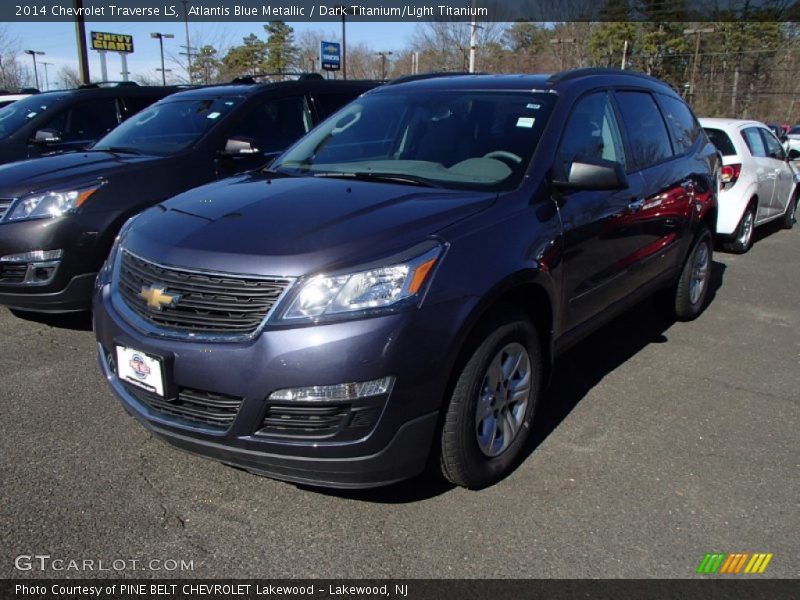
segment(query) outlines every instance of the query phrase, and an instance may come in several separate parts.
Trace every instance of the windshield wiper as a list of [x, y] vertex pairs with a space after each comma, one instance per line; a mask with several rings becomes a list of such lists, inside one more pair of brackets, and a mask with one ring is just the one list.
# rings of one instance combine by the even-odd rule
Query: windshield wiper
[[348, 178], [352, 178], [361, 180], [380, 181], [435, 188], [443, 187], [429, 179], [413, 175], [367, 171], [369, 172], [328, 172], [314, 173], [314, 177]]
[[128, 147], [105, 147], [101, 148], [92, 148], [92, 150], [97, 151], [102, 151], [109, 152], [115, 154], [129, 154], [140, 155], [143, 153], [136, 149]]

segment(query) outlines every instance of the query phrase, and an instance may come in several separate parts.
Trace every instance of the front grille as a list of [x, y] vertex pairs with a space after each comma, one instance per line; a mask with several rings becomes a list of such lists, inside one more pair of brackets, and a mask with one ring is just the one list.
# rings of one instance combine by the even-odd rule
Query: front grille
[[2, 220], [13, 201], [13, 199], [0, 198], [0, 220]]
[[227, 430], [233, 422], [243, 401], [241, 398], [186, 388], [180, 389], [176, 397], [169, 399], [160, 397], [137, 387], [125, 384], [126, 389], [140, 402], [156, 413], [177, 419], [191, 425], [201, 424], [214, 429]]
[[16, 264], [4, 264], [0, 263], [0, 283], [21, 283], [24, 281], [26, 274], [28, 265], [26, 263]]
[[[159, 327], [178, 331], [249, 335], [257, 329], [288, 285], [289, 280], [278, 278], [258, 278], [235, 275], [198, 272], [160, 265], [140, 258], [123, 249], [117, 285], [121, 296], [127, 306], [137, 315], [146, 321]], [[173, 306], [167, 306], [157, 309], [149, 307], [146, 300], [139, 296], [141, 292], [152, 287], [160, 287], [167, 296], [180, 296]]]
[[346, 430], [349, 434], [362, 435], [372, 429], [380, 414], [380, 407], [375, 405], [355, 407], [349, 404], [288, 404], [284, 405], [272, 404], [267, 406], [266, 412], [257, 435], [265, 436], [301, 438], [326, 438], [334, 436]]

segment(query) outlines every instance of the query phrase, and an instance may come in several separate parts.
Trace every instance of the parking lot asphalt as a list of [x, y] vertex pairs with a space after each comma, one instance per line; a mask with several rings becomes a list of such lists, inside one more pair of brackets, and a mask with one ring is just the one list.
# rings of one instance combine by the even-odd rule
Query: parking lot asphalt
[[[648, 300], [562, 356], [537, 417], [527, 457], [511, 475], [494, 487], [475, 492], [417, 479], [379, 490], [356, 492], [320, 491], [263, 478], [180, 452], [154, 439], [123, 411], [99, 374], [90, 322], [85, 316], [22, 318], [0, 308], [0, 402], [3, 424], [0, 439], [0, 577], [41, 576], [109, 576], [109, 572], [17, 571], [16, 556], [39, 554], [70, 560], [193, 560], [194, 570], [179, 575], [198, 577], [514, 577], [693, 577], [706, 552], [774, 552], [763, 578], [800, 576], [800, 406], [800, 225], [789, 232], [770, 226], [747, 255], [715, 254], [713, 300], [703, 315], [693, 323], [670, 323], [659, 318]], [[117, 576], [173, 576], [177, 573], [123, 570]]]

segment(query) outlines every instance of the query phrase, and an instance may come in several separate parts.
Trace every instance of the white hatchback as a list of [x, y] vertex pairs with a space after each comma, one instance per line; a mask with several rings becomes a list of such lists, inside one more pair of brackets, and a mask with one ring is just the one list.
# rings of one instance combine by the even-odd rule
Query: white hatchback
[[764, 124], [755, 121], [713, 118], [699, 119], [709, 138], [722, 155], [717, 231], [725, 250], [740, 253], [746, 252], [752, 245], [754, 228], [770, 221], [782, 218], [785, 228], [791, 228], [795, 220], [798, 186], [798, 171], [788, 158], [780, 142]]

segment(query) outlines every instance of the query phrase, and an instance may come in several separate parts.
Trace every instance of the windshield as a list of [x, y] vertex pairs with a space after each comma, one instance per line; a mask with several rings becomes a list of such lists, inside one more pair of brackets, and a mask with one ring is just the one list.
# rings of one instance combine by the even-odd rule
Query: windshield
[[157, 103], [128, 119], [96, 143], [92, 150], [115, 150], [162, 156], [174, 154], [192, 145], [242, 101], [242, 97], [223, 97], [202, 99], [171, 99]]
[[9, 136], [21, 128], [28, 122], [40, 114], [52, 109], [68, 96], [64, 94], [47, 94], [45, 95], [37, 95], [16, 101], [0, 109], [0, 139], [5, 138]]
[[292, 174], [337, 177], [358, 177], [424, 185], [473, 189], [509, 189], [517, 185], [524, 174], [555, 100], [555, 95], [545, 93], [482, 91], [386, 92], [366, 95], [330, 117], [283, 156], [273, 169]]

